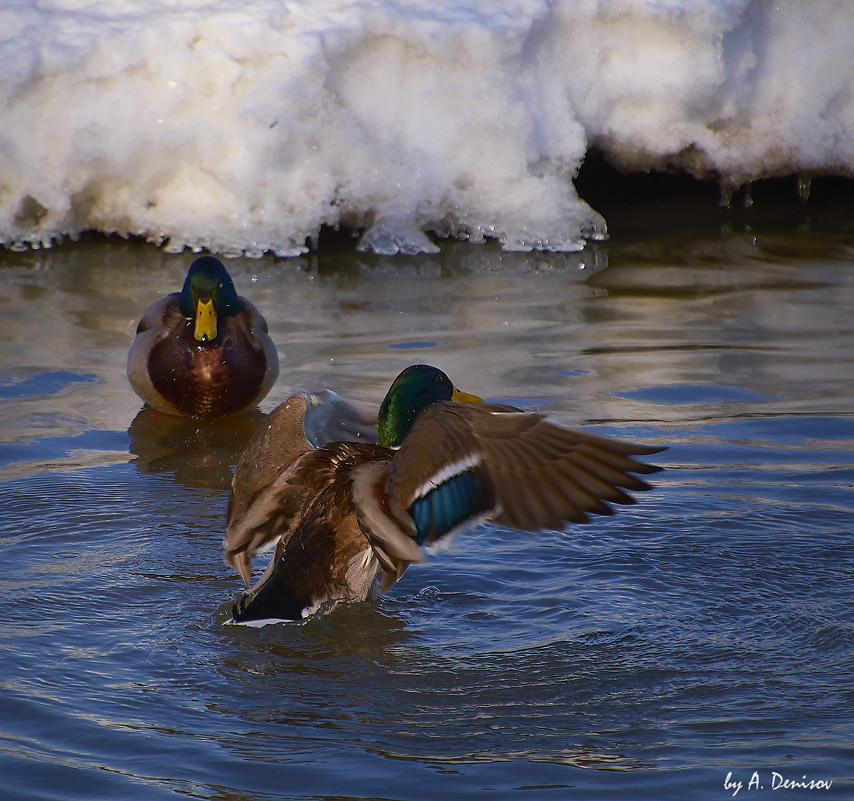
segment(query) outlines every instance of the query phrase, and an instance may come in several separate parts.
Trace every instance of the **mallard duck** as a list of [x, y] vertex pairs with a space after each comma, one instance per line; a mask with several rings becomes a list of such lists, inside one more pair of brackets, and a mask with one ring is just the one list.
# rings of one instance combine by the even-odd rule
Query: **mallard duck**
[[149, 305], [142, 316], [128, 356], [127, 371], [130, 383], [137, 395], [155, 410], [174, 415], [205, 417], [220, 417], [238, 414], [253, 408], [267, 395], [278, 377], [279, 368], [277, 351], [268, 333], [266, 321], [251, 302], [237, 294], [232, 280], [221, 261], [210, 255], [195, 260], [191, 265], [180, 293], [171, 293]]
[[378, 410], [378, 444], [338, 441], [314, 449], [302, 434], [306, 397], [297, 395], [277, 408], [248, 444], [236, 465], [223, 555], [249, 586], [252, 554], [273, 542], [276, 548], [264, 576], [234, 603], [231, 622], [301, 619], [331, 601], [372, 599], [397, 583], [410, 563], [422, 560], [420, 547], [485, 520], [519, 530], [561, 529], [566, 522], [588, 523], [590, 514], [613, 515], [610, 505], [635, 503], [623, 490], [644, 491], [651, 486], [631, 474], [652, 474], [662, 468], [632, 460], [631, 456], [652, 454], [662, 450], [562, 428], [535, 414], [510, 406], [487, 403], [456, 388], [444, 372], [428, 365], [413, 365], [397, 376]]

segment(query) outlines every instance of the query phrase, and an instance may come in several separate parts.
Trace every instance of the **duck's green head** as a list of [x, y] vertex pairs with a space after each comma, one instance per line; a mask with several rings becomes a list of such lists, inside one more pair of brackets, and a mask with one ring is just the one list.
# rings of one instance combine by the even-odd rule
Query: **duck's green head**
[[379, 409], [378, 422], [379, 444], [386, 447], [396, 447], [400, 445], [421, 411], [431, 405], [441, 401], [470, 402], [482, 402], [483, 399], [478, 396], [463, 392], [456, 388], [446, 374], [437, 368], [427, 365], [413, 365], [401, 372], [392, 384]]
[[222, 317], [231, 317], [238, 313], [238, 297], [231, 278], [220, 260], [211, 256], [205, 256], [197, 259], [191, 264], [179, 297], [179, 309], [184, 316], [195, 321], [194, 338], [201, 342], [213, 342], [217, 337], [217, 318]]

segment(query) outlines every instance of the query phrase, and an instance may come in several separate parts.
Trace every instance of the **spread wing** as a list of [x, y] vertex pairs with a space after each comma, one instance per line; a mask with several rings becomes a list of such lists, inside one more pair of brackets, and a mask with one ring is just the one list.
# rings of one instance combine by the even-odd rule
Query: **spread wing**
[[534, 531], [544, 528], [562, 528], [565, 522], [588, 523], [590, 514], [609, 515], [615, 513], [609, 504], [632, 504], [635, 500], [623, 490], [645, 491], [651, 486], [632, 474], [652, 474], [662, 468], [635, 461], [632, 457], [651, 454], [663, 450], [563, 428], [545, 420], [543, 416], [500, 405], [440, 403], [422, 412], [393, 459], [387, 478], [386, 492], [413, 516], [418, 532], [417, 542], [432, 541], [457, 528], [486, 518], [511, 528]]
[[362, 442], [377, 443], [377, 411], [365, 405], [344, 399], [336, 393], [328, 390], [320, 390], [307, 396], [309, 401], [305, 412], [304, 430], [307, 440], [316, 448], [335, 441]]

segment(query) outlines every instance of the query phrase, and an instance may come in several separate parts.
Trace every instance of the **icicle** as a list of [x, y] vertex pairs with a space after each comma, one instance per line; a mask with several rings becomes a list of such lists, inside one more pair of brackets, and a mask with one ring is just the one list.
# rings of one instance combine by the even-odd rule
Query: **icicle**
[[731, 180], [724, 178], [719, 182], [720, 196], [720, 207], [726, 209], [730, 209], [732, 205], [732, 199], [734, 192], [740, 187]]
[[798, 187], [797, 189], [800, 200], [805, 203], [809, 200], [811, 189], [811, 177], [805, 177], [800, 175], [797, 177], [798, 183]]

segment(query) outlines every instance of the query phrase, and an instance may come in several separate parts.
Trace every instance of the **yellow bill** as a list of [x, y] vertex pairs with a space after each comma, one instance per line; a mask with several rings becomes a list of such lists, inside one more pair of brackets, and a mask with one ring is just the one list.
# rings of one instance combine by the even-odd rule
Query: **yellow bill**
[[455, 387], [452, 396], [452, 401], [464, 403], [479, 403], [483, 402], [483, 398], [479, 396], [461, 391]]
[[213, 299], [206, 301], [199, 300], [197, 303], [194, 333], [194, 338], [198, 341], [213, 341], [217, 336], [217, 316], [214, 306]]

